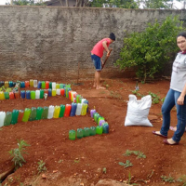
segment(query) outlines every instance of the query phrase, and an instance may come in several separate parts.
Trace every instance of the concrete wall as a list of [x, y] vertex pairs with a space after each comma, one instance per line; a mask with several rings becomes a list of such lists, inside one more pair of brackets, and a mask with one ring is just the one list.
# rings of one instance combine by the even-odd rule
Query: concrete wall
[[117, 38], [116, 42], [111, 45], [113, 51], [103, 72], [103, 77], [130, 77], [134, 75], [133, 71], [128, 70], [124, 72], [119, 72], [119, 69], [114, 66], [115, 61], [119, 58], [120, 49], [123, 45], [123, 39], [125, 35], [124, 31], [126, 30], [130, 32], [135, 31], [143, 31], [147, 22], [153, 22], [156, 18], [161, 21], [167, 16], [171, 14], [176, 15], [180, 15], [181, 20], [186, 18], [186, 12], [182, 10], [136, 10], [114, 9], [92, 8], [72, 8], [54, 7], [0, 6], [0, 79], [17, 80], [34, 78], [42, 80], [49, 80], [76, 79], [78, 75], [78, 62], [80, 67], [79, 72], [79, 78], [93, 77], [94, 69], [90, 57], [90, 52], [95, 43], [103, 38], [108, 36], [110, 32], [114, 32]]

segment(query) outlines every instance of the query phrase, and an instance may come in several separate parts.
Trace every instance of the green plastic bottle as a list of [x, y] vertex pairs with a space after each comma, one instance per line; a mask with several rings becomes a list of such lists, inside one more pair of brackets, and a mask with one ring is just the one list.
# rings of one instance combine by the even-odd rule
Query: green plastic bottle
[[47, 119], [48, 113], [48, 107], [44, 106], [46, 107], [43, 107], [43, 112], [41, 118], [42, 119]]
[[52, 82], [49, 82], [49, 89], [52, 89]]
[[93, 116], [95, 121], [97, 124], [98, 119], [100, 116], [97, 112], [96, 113], [95, 112]]
[[9, 99], [9, 92], [4, 92], [5, 99]]
[[12, 113], [12, 117], [11, 124], [16, 124], [18, 120], [19, 110], [14, 109]]
[[38, 107], [36, 110], [36, 120], [40, 120], [42, 116], [43, 110], [43, 108], [42, 107]]
[[78, 128], [77, 131], [77, 138], [79, 139], [83, 138], [84, 134], [83, 135], [83, 130], [80, 128]]
[[36, 107], [32, 107], [31, 109], [30, 118], [29, 116], [29, 121], [33, 121], [36, 120]]
[[101, 126], [97, 126], [96, 129], [96, 134], [97, 134], [101, 135], [103, 132], [103, 127]]
[[64, 88], [64, 84], [60, 84], [60, 89], [63, 89]]
[[69, 139], [71, 140], [75, 140], [76, 138], [76, 131], [74, 130], [70, 130], [69, 133]]
[[106, 119], [101, 116], [99, 116], [97, 120], [97, 124], [99, 125], [100, 120], [104, 120]]
[[27, 122], [29, 120], [30, 112], [31, 114], [31, 109], [29, 108], [25, 108], [24, 113], [22, 120], [23, 122]]
[[44, 89], [45, 89], [46, 84], [45, 81], [42, 81], [41, 84], [41, 88]]
[[86, 126], [83, 130], [83, 136], [86, 137], [90, 136], [90, 129], [87, 127]]
[[103, 133], [109, 133], [109, 126], [107, 122], [103, 123], [102, 128], [103, 126]]
[[64, 117], [65, 109], [65, 105], [60, 105], [60, 109], [59, 118]]
[[9, 126], [11, 124], [12, 116], [12, 112], [8, 112], [10, 111], [6, 112], [6, 116], [4, 122], [4, 126]]
[[41, 89], [40, 92], [40, 99], [43, 99], [44, 97], [44, 90]]
[[91, 128], [90, 126], [90, 136], [92, 136], [96, 135], [96, 127], [92, 126]]
[[31, 99], [35, 99], [36, 95], [35, 91], [31, 91]]

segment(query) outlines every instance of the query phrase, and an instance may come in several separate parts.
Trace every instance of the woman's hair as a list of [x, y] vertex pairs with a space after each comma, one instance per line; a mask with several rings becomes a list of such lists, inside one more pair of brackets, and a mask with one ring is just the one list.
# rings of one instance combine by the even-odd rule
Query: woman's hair
[[182, 32], [178, 34], [177, 37], [178, 38], [180, 36], [184, 37], [186, 40], [186, 32]]

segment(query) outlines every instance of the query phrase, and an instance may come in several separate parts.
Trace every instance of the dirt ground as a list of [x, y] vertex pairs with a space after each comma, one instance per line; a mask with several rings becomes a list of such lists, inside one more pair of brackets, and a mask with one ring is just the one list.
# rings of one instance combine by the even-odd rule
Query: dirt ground
[[[8, 170], [12, 163], [8, 151], [17, 147], [17, 140], [23, 139], [30, 145], [27, 149], [28, 154], [24, 155], [26, 163], [3, 181], [2, 186], [33, 185], [43, 186], [64, 185], [79, 185], [90, 186], [94, 185], [101, 179], [113, 179], [121, 182], [132, 179], [130, 183], [136, 183], [140, 185], [158, 186], [165, 185], [183, 185], [177, 182], [173, 183], [163, 182], [161, 176], [173, 177], [175, 180], [186, 177], [185, 169], [186, 165], [186, 151], [185, 147], [186, 143], [186, 135], [184, 134], [179, 145], [175, 146], [171, 146], [163, 144], [163, 139], [152, 134], [152, 131], [160, 129], [162, 121], [161, 108], [162, 102], [152, 105], [149, 115], [153, 127], [124, 127], [124, 120], [126, 115], [128, 95], [134, 90], [136, 82], [130, 79], [104, 79], [101, 84], [107, 88], [106, 90], [95, 90], [92, 86], [92, 81], [81, 81], [81, 85], [74, 85], [73, 81], [60, 83], [71, 83], [72, 90], [76, 91], [89, 101], [89, 108], [92, 109], [95, 107], [98, 113], [106, 119], [110, 127], [110, 133], [83, 138], [72, 141], [68, 139], [68, 134], [69, 130], [73, 129], [96, 126], [89, 113], [85, 116], [65, 117], [57, 119], [51, 119], [35, 121], [23, 122], [0, 128], [0, 174]], [[55, 97], [50, 97], [46, 100], [31, 100], [23, 99], [5, 100], [0, 102], [0, 111], [11, 111], [14, 109], [22, 109], [41, 106], [57, 105], [71, 103], [70, 100], [60, 95]], [[169, 88], [169, 80], [159, 80], [152, 83], [144, 84], [139, 84], [139, 94], [147, 95], [149, 91], [158, 95], [162, 98], [164, 98]], [[38, 176], [38, 162], [41, 160], [45, 161], [47, 170], [44, 174], [45, 178]], [[124, 156], [125, 150], [138, 151], [144, 152], [146, 158], [137, 159], [135, 155]], [[176, 127], [176, 110], [173, 109], [171, 115], [171, 125]], [[120, 161], [124, 163], [129, 159], [133, 166], [126, 168], [118, 164]], [[71, 178], [77, 181], [70, 183], [68, 179], [65, 184], [59, 184], [66, 178]], [[168, 135], [170, 137], [174, 134], [171, 130]]]

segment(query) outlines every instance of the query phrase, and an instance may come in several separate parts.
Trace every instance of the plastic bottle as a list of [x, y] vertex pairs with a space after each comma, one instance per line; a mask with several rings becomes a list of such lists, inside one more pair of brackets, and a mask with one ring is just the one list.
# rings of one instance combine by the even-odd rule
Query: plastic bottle
[[60, 87], [60, 86], [57, 82], [56, 84], [56, 89], [59, 89]]
[[45, 84], [45, 89], [49, 89], [49, 81], [46, 81]]
[[43, 107], [43, 112], [41, 118], [42, 119], [47, 119], [48, 113], [48, 107], [44, 106], [46, 107]]
[[103, 133], [109, 133], [109, 126], [107, 122], [103, 123], [102, 128], [103, 126]]
[[100, 115], [96, 112], [95, 114], [94, 112], [94, 119], [97, 124], [98, 119]]
[[64, 116], [67, 117], [71, 116], [70, 115], [71, 109], [72, 106], [70, 104], [66, 104]]
[[20, 88], [25, 88], [25, 82], [21, 82], [20, 84]]
[[69, 139], [71, 140], [75, 140], [76, 138], [76, 131], [74, 130], [70, 130], [69, 133]]
[[25, 96], [25, 90], [21, 90], [21, 98], [23, 98], [24, 100]]
[[83, 136], [86, 137], [90, 136], [90, 129], [87, 127], [86, 126], [83, 130]]
[[52, 89], [56, 89], [56, 83], [54, 82], [52, 82]]
[[26, 93], [26, 99], [31, 99], [31, 94], [30, 90], [27, 90]]
[[33, 84], [34, 83], [33, 87], [34, 85], [34, 88], [37, 88], [37, 80], [34, 80]]
[[72, 106], [71, 109], [70, 116], [75, 116], [77, 107], [77, 104], [76, 103], [72, 103], [71, 106]]
[[52, 95], [52, 89], [48, 89], [48, 97], [51, 97]]
[[82, 105], [81, 103], [77, 103], [76, 114], [74, 115], [78, 116], [76, 115], [81, 115]]
[[22, 120], [23, 122], [27, 122], [29, 120], [30, 112], [31, 114], [31, 109], [29, 108], [25, 108], [24, 113]]
[[59, 95], [60, 95], [60, 89], [56, 89], [56, 94]]
[[72, 91], [69, 91], [68, 93], [68, 97], [71, 101]]
[[77, 138], [79, 139], [83, 138], [83, 129], [79, 128], [77, 130]]
[[0, 111], [0, 127], [4, 126], [5, 116], [6, 118], [6, 113], [4, 111]]
[[65, 94], [67, 99], [69, 96], [69, 91], [71, 91], [71, 88], [66, 88], [66, 93]]
[[43, 110], [43, 108], [42, 107], [38, 107], [36, 110], [36, 120], [40, 120], [42, 116]]
[[59, 118], [64, 117], [65, 109], [65, 105], [60, 105], [60, 112], [59, 117], [61, 117]]
[[11, 124], [15, 124], [19, 121], [18, 120], [19, 111], [15, 109], [12, 111], [12, 117]]
[[41, 86], [42, 89], [45, 89], [46, 85], [45, 81], [42, 81]]
[[104, 125], [102, 124], [105, 123], [105, 120], [99, 120], [98, 125], [99, 123], [99, 127], [100, 126]]
[[25, 87], [28, 88], [29, 86], [29, 81], [25, 81]]
[[59, 118], [60, 110], [60, 106], [55, 106], [54, 111], [53, 118]]
[[99, 116], [97, 122], [98, 125], [102, 119], [103, 122], [104, 121], [106, 120], [101, 116]]
[[9, 99], [9, 92], [4, 92], [4, 95], [5, 99]]
[[36, 120], [36, 107], [32, 107], [31, 109], [30, 118], [29, 116], [29, 121], [33, 121]]
[[4, 85], [4, 81], [0, 81], [0, 87]]
[[22, 120], [22, 119], [24, 115], [24, 110], [19, 110], [18, 119], [18, 123], [23, 121]]
[[90, 112], [91, 118], [93, 118], [93, 114], [97, 112], [96, 111], [95, 109], [91, 109]]
[[30, 82], [30, 87], [34, 87], [34, 80], [31, 79]]
[[80, 103], [80, 99], [81, 95], [77, 95], [76, 98], [76, 103]]
[[40, 89], [40, 99], [43, 99], [44, 97], [44, 90]]
[[90, 126], [90, 136], [96, 135], [96, 127], [92, 126], [91, 128]]
[[10, 111], [6, 112], [6, 114], [4, 122], [4, 126], [9, 126], [11, 122], [12, 118], [12, 112], [8, 112]]
[[56, 96], [56, 89], [52, 89], [52, 96]]
[[96, 126], [96, 134], [97, 134], [101, 135], [103, 131], [103, 127], [101, 126]]
[[7, 89], [9, 87], [9, 83], [10, 82], [6, 81], [5, 80], [4, 85]]
[[64, 88], [64, 84], [60, 84], [60, 89], [63, 89]]
[[38, 84], [37, 88], [40, 89], [41, 89], [41, 81], [39, 81]]
[[17, 90], [14, 94], [16, 99], [19, 99], [20, 97], [20, 92], [18, 91]]
[[15, 97], [14, 98], [14, 93], [13, 92], [9, 92], [9, 97], [10, 99], [14, 99]]
[[60, 89], [60, 95], [64, 96], [65, 92], [65, 90], [64, 89]]
[[31, 91], [31, 99], [35, 99], [36, 95], [35, 91]]
[[89, 104], [88, 100], [84, 100], [83, 103], [86, 104], [87, 104], [87, 112], [85, 113], [89, 113]]
[[53, 117], [54, 110], [54, 106], [50, 105], [48, 110], [48, 114], [47, 119], [52, 119]]
[[9, 81], [9, 87], [13, 87], [13, 82], [11, 81]]
[[82, 103], [82, 107], [81, 114], [82, 116], [86, 115], [87, 111], [87, 109], [88, 105], [84, 103]]
[[52, 89], [52, 82], [49, 82], [49, 89]]
[[35, 93], [35, 99], [40, 99], [40, 90], [36, 90]]
[[0, 94], [0, 100], [5, 100], [4, 92], [1, 91]]

